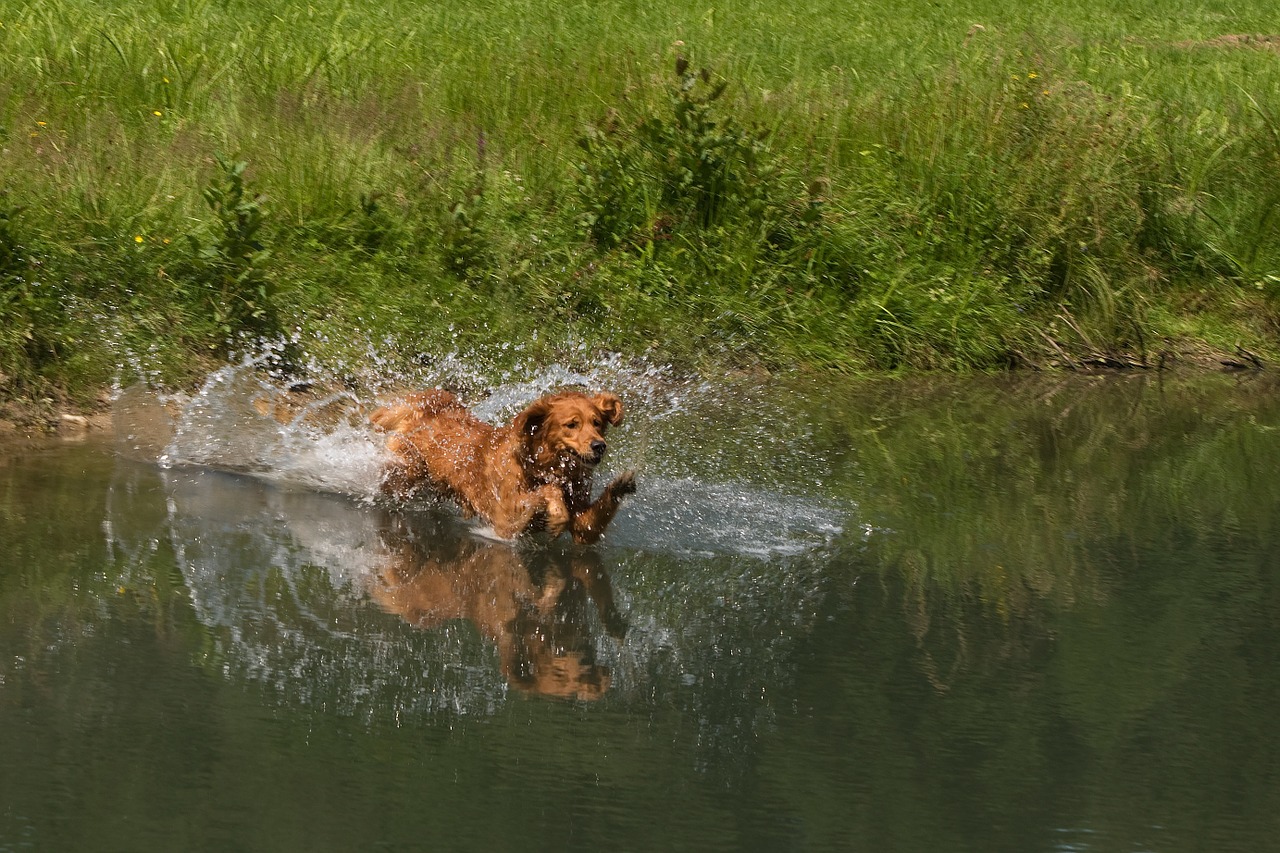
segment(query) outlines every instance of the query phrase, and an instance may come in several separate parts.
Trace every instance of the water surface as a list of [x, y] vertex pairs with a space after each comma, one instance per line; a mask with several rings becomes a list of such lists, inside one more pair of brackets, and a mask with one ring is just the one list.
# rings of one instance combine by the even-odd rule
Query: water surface
[[[395, 507], [375, 499], [379, 445], [353, 415], [280, 426], [252, 404], [279, 389], [247, 367], [228, 368], [190, 399], [164, 401], [139, 390], [121, 395], [118, 436], [0, 450], [0, 850], [686, 849], [691, 850], [1268, 850], [1280, 836], [1280, 583], [1280, 396], [1267, 377], [1002, 378], [939, 383], [693, 385], [617, 367], [585, 377], [545, 370], [473, 391], [482, 415], [498, 420], [546, 387], [573, 378], [620, 389], [631, 410], [605, 464], [639, 469], [640, 490], [600, 546], [492, 542], [444, 507]], [[346, 410], [355, 401], [340, 393], [316, 405]]]

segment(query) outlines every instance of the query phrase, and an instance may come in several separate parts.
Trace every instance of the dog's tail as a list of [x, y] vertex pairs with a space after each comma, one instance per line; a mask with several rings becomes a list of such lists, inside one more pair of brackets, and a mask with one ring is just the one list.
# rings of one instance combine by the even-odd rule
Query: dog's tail
[[388, 432], [405, 431], [406, 421], [412, 424], [421, 424], [421, 419], [452, 410], [466, 410], [453, 393], [440, 389], [433, 389], [410, 394], [392, 404], [380, 407], [371, 414], [370, 420], [375, 427]]

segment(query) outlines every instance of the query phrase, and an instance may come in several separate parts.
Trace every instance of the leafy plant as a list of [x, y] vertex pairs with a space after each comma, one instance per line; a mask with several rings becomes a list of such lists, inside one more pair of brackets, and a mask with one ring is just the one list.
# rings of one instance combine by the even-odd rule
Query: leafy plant
[[61, 357], [66, 319], [63, 309], [60, 289], [36, 278], [40, 263], [19, 236], [15, 221], [24, 208], [0, 206], [0, 388], [13, 379], [23, 380], [32, 378], [48, 365]]
[[714, 78], [706, 68], [692, 73], [688, 60], [681, 56], [676, 63], [677, 84], [670, 97], [670, 117], [650, 117], [639, 129], [642, 142], [657, 162], [665, 207], [678, 211], [682, 209], [704, 228], [718, 224], [733, 214], [743, 214], [755, 221], [762, 218], [771, 202], [772, 179], [777, 171], [768, 144], [767, 131], [747, 128], [720, 109], [718, 103], [728, 87], [728, 80]]
[[30, 314], [30, 290], [21, 274], [26, 266], [24, 247], [19, 243], [12, 221], [20, 209], [7, 209], [0, 206], [0, 387], [7, 382], [6, 373], [22, 366], [18, 361], [25, 361], [27, 344], [33, 338], [33, 325]]
[[379, 251], [387, 242], [395, 228], [395, 223], [384, 208], [379, 204], [379, 193], [361, 193], [359, 197], [359, 215], [353, 232], [353, 244], [371, 253]]
[[586, 154], [586, 159], [578, 164], [578, 196], [584, 210], [579, 219], [580, 228], [596, 243], [602, 246], [613, 247], [633, 241], [645, 233], [646, 226], [657, 221], [656, 192], [650, 192], [651, 179], [641, 171], [643, 153], [632, 140], [617, 135], [616, 114], [612, 114], [604, 129], [589, 125], [577, 142]]
[[624, 128], [612, 112], [602, 127], [590, 126], [578, 141], [588, 158], [579, 165], [579, 195], [587, 209], [580, 222], [595, 241], [607, 246], [664, 236], [673, 222], [688, 222], [701, 229], [710, 229], [732, 219], [762, 226], [787, 203], [789, 194], [778, 184], [779, 168], [768, 143], [769, 132], [744, 126], [720, 104], [729, 84], [704, 68], [695, 73], [684, 56], [675, 65], [675, 82], [668, 94], [668, 111], [645, 117], [636, 128]]
[[478, 278], [492, 263], [489, 243], [481, 225], [483, 193], [481, 182], [480, 188], [466, 200], [455, 202], [448, 210], [444, 218], [442, 238], [444, 263], [446, 268], [461, 280]]
[[261, 234], [265, 219], [262, 197], [247, 193], [244, 176], [248, 163], [228, 159], [219, 154], [215, 158], [221, 173], [202, 191], [202, 197], [214, 215], [212, 235], [205, 243], [195, 236], [190, 238], [197, 261], [196, 272], [205, 288], [207, 305], [218, 328], [229, 339], [237, 335], [248, 334], [259, 337], [277, 337], [281, 331], [273, 284], [263, 267], [271, 253], [262, 242]]

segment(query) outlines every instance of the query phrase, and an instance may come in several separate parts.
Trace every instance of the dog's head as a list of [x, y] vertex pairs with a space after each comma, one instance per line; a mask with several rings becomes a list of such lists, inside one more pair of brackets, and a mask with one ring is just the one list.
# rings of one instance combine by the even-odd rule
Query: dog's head
[[600, 463], [607, 448], [605, 437], [608, 427], [620, 424], [623, 418], [623, 405], [618, 397], [609, 393], [598, 394], [593, 397], [576, 391], [568, 391], [541, 397], [516, 417], [514, 427], [524, 437], [535, 460], [544, 464], [560, 461], [573, 461], [592, 466]]

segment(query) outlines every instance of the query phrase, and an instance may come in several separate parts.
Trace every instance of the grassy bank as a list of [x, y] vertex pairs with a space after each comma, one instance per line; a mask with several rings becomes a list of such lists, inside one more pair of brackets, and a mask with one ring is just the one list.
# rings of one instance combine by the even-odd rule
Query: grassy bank
[[981, 0], [907, 10], [899, 4], [650, 3], [505, 0], [447, 4], [327, 0], [307, 5], [198, 0], [0, 2], [0, 375], [8, 394], [53, 387], [82, 395], [125, 369], [179, 383], [223, 356], [234, 338], [295, 336], [295, 357], [350, 363], [372, 352], [393, 360], [507, 341], [538, 354], [581, 345], [697, 365], [741, 363], [867, 371], [1156, 362], [1187, 348], [1246, 349], [1271, 358], [1280, 348], [1280, 37], [1235, 37], [1280, 32], [1271, 3], [1252, 0], [1227, 8], [1190, 2], [1026, 4], [1014, 12]]

